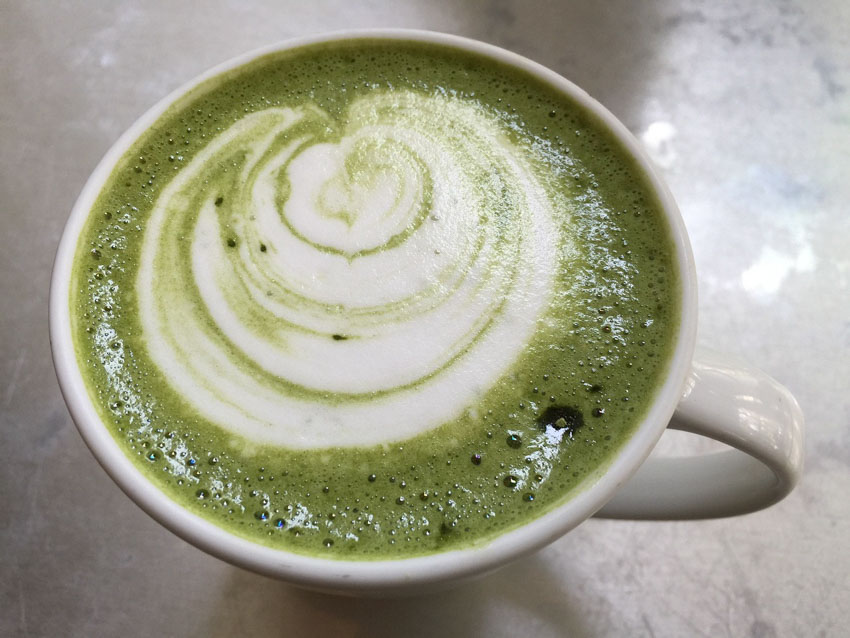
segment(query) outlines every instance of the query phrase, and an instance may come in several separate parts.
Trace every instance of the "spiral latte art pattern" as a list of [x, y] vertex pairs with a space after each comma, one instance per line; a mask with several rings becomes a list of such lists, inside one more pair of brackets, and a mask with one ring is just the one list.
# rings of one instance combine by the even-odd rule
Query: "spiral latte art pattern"
[[510, 368], [522, 351], [548, 305], [558, 258], [565, 251], [548, 196], [534, 169], [494, 116], [457, 98], [425, 96], [410, 92], [387, 92], [358, 98], [339, 122], [315, 106], [270, 108], [248, 115], [214, 137], [159, 196], [144, 234], [137, 285], [138, 304], [149, 354], [169, 382], [204, 417], [252, 442], [299, 448], [363, 446], [407, 439], [459, 416]]

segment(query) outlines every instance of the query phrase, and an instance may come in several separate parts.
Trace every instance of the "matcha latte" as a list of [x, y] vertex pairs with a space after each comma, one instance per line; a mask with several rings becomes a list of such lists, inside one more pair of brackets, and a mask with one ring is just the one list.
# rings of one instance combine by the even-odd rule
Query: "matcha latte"
[[75, 349], [91, 398], [114, 439], [152, 483], [182, 506], [237, 536], [302, 554], [349, 559], [378, 559], [420, 555], [481, 544], [562, 504], [605, 469], [644, 417], [665, 377], [679, 323], [680, 286], [667, 222], [648, 179], [602, 121], [535, 75], [467, 51], [423, 42], [355, 39], [310, 45], [271, 54], [203, 82], [173, 103], [120, 159], [95, 202], [77, 245], [69, 301]]

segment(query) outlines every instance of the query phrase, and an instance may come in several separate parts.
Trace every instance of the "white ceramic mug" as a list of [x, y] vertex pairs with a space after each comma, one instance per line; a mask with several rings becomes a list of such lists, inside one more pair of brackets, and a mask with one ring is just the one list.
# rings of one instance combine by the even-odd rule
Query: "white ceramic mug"
[[[53, 357], [61, 390], [82, 437], [114, 481], [152, 517], [192, 544], [231, 563], [305, 587], [327, 591], [360, 594], [394, 594], [424, 590], [486, 572], [547, 545], [593, 515], [637, 519], [693, 519], [741, 514], [768, 506], [785, 497], [801, 476], [803, 453], [803, 416], [797, 403], [786, 389], [758, 370], [728, 363], [722, 356], [701, 354], [694, 360], [697, 304], [695, 268], [682, 218], [666, 186], [661, 182], [637, 141], [613, 115], [581, 89], [545, 67], [501, 48], [456, 36], [411, 30], [373, 30], [340, 32], [293, 40], [254, 51], [218, 66], [176, 90], [141, 117], [106, 154], [86, 184], [68, 220], [55, 260], [50, 293], [50, 333]], [[171, 103], [201, 82], [267, 54], [312, 43], [352, 38], [380, 38], [424, 41], [462, 49], [526, 70], [569, 96], [598, 116], [636, 159], [657, 192], [671, 228], [677, 266], [681, 277], [681, 321], [668, 374], [644, 420], [607, 468], [587, 478], [576, 494], [548, 513], [498, 537], [486, 545], [412, 558], [352, 561], [303, 556], [257, 544], [231, 534], [181, 507], [148, 481], [122, 451], [100, 419], [88, 395], [73, 348], [70, 325], [69, 290], [71, 268], [79, 235], [96, 197], [118, 161], [132, 143], [157, 120]], [[667, 427], [686, 430], [726, 443], [734, 449], [705, 456], [670, 459], [646, 459]]]

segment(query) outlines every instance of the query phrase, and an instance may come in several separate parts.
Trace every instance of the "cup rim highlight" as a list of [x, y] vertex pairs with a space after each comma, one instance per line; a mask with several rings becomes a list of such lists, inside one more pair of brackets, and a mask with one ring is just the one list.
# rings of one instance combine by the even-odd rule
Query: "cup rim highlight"
[[[85, 442], [107, 473], [131, 499], [162, 525], [195, 546], [230, 563], [307, 588], [352, 593], [399, 591], [461, 579], [490, 571], [511, 560], [532, 553], [567, 533], [602, 507], [646, 459], [666, 427], [679, 400], [692, 361], [696, 332], [696, 276], [691, 248], [678, 207], [636, 139], [616, 117], [582, 89], [550, 69], [506, 49], [464, 37], [429, 31], [401, 29], [356, 29], [331, 32], [296, 38], [259, 48], [219, 64], [177, 88], [143, 114], [108, 150], [89, 178], [75, 204], [64, 229], [54, 261], [49, 298], [49, 326], [52, 354], [59, 384], [70, 414]], [[313, 44], [355, 39], [382, 39], [426, 42], [467, 51], [525, 70], [565, 93], [599, 118], [634, 158], [657, 195], [668, 222], [681, 287], [680, 322], [666, 377], [643, 421], [607, 467], [599, 467], [568, 500], [543, 515], [494, 538], [460, 549], [409, 558], [342, 560], [296, 554], [261, 545], [235, 535], [179, 506], [145, 477], [124, 453], [102, 422], [88, 394], [73, 347], [69, 308], [70, 276], [78, 238], [96, 198], [116, 164], [129, 147], [174, 102], [201, 83], [266, 55]]]

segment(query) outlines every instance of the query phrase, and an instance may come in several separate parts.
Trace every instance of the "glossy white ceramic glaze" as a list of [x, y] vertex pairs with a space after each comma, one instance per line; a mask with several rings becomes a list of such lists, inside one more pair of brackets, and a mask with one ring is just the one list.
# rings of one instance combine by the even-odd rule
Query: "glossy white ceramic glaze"
[[668, 427], [708, 437], [731, 446], [733, 450], [690, 456], [648, 459], [631, 479], [597, 515], [602, 517], [653, 520], [674, 520], [711, 518], [744, 514], [772, 505], [786, 496], [802, 477], [804, 445], [803, 414], [796, 400], [786, 388], [763, 372], [729, 356], [702, 349], [697, 354], [680, 403]]

